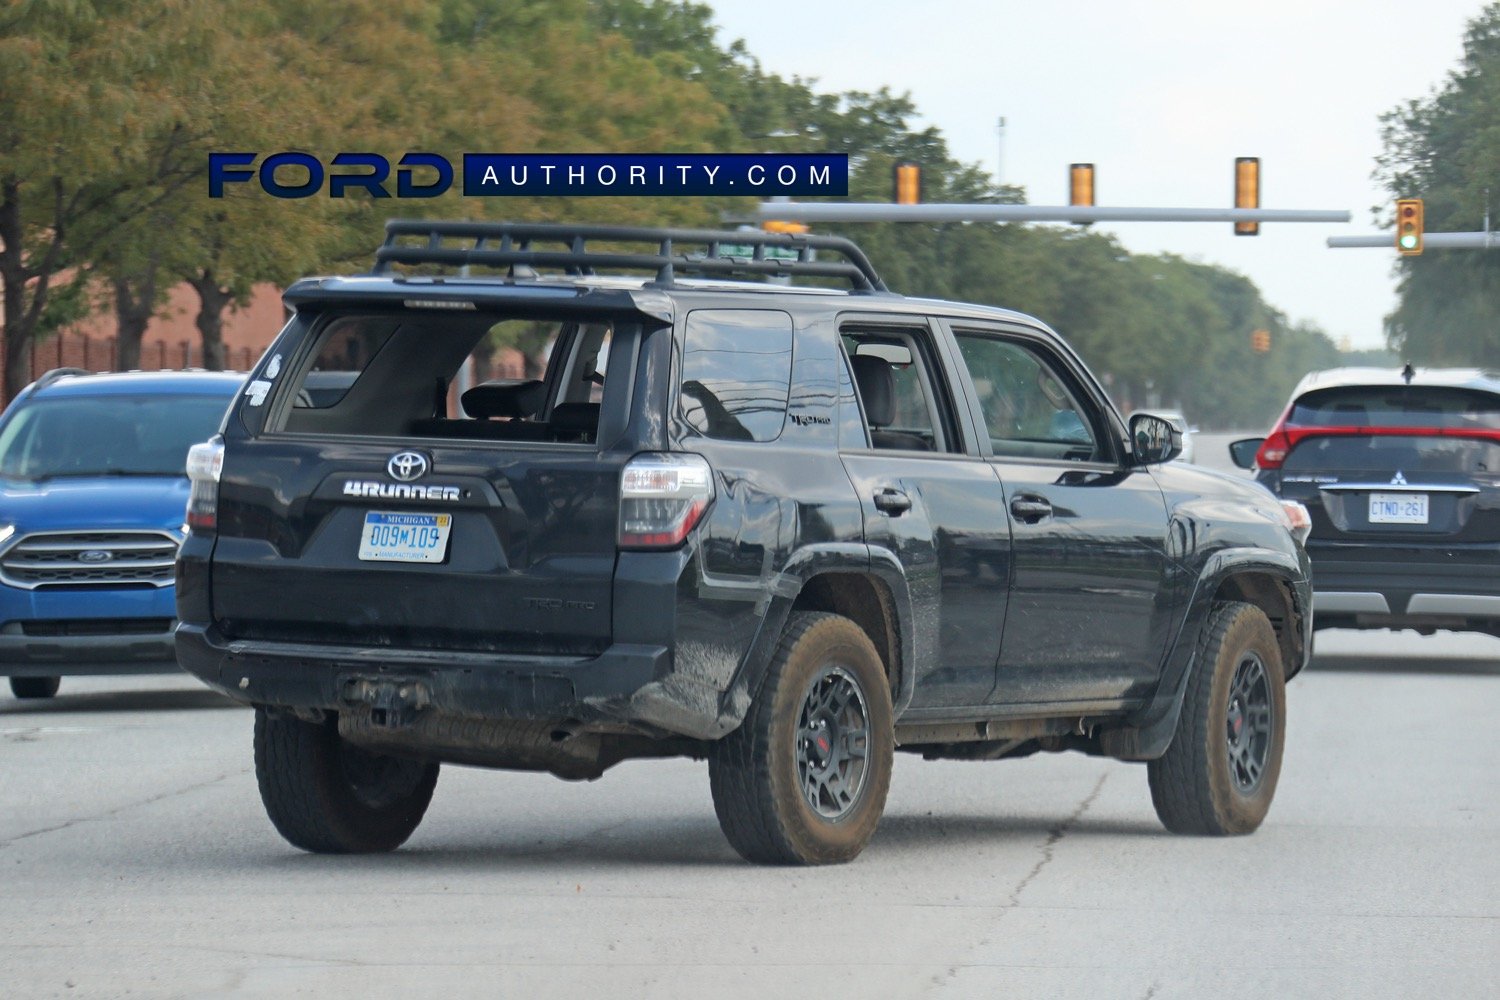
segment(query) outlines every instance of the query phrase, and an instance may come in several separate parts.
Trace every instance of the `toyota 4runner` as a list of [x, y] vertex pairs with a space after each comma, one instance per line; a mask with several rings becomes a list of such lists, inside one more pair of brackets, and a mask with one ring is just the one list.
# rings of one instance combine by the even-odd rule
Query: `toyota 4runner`
[[[715, 807], [729, 842], [747, 860], [820, 864], [854, 858], [872, 835], [884, 807], [895, 751], [979, 761], [1070, 749], [1147, 763], [1155, 809], [1171, 830], [1210, 834], [1248, 833], [1265, 817], [1278, 779], [1285, 732], [1285, 681], [1306, 663], [1311, 626], [1305, 511], [1252, 483], [1168, 462], [1181, 445], [1175, 424], [1145, 413], [1125, 424], [1076, 354], [1036, 319], [1000, 309], [906, 298], [888, 291], [856, 245], [833, 237], [511, 224], [391, 222], [371, 276], [302, 280], [284, 295], [295, 314], [253, 373], [217, 438], [193, 449], [187, 537], [177, 562], [178, 656], [188, 671], [256, 709], [254, 763], [270, 819], [291, 844], [322, 853], [393, 850], [421, 821], [443, 762], [594, 778], [622, 759], [657, 756], [707, 758]], [[545, 372], [530, 380], [485, 378], [496, 350], [516, 344], [547, 345]]]

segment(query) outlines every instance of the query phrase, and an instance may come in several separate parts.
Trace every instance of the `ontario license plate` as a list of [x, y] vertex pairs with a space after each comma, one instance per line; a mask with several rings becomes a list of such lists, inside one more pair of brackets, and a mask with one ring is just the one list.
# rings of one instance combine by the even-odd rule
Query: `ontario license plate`
[[1369, 522], [1373, 524], [1379, 523], [1394, 524], [1427, 524], [1429, 520], [1429, 498], [1427, 494], [1402, 493], [1372, 493], [1369, 497]]
[[452, 514], [366, 512], [358, 554], [359, 560], [423, 563], [441, 563], [445, 557], [452, 518]]

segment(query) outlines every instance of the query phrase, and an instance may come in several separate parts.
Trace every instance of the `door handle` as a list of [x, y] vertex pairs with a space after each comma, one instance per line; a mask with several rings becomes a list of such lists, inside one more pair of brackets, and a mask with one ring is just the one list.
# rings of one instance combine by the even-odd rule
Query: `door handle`
[[1011, 512], [1018, 521], [1028, 524], [1033, 524], [1052, 516], [1053, 512], [1052, 504], [1044, 498], [1033, 496], [1018, 496], [1012, 500], [1010, 507]]
[[912, 501], [907, 494], [899, 490], [891, 488], [886, 488], [874, 493], [873, 501], [877, 509], [893, 517], [899, 516], [912, 507]]

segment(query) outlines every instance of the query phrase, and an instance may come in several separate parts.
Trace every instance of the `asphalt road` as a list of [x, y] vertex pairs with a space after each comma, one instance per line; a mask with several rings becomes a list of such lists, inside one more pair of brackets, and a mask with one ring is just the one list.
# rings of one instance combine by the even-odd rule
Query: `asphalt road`
[[1315, 666], [1292, 683], [1285, 765], [1275, 806], [1258, 834], [1226, 840], [1173, 837], [1161, 829], [1151, 809], [1144, 767], [1063, 754], [997, 763], [927, 762], [899, 754], [886, 818], [867, 852], [852, 865], [821, 869], [759, 869], [740, 862], [717, 831], [704, 765], [674, 761], [627, 762], [596, 783], [568, 784], [548, 777], [445, 768], [425, 824], [398, 854], [347, 858], [305, 856], [283, 843], [263, 815], [251, 766], [251, 716], [179, 677], [70, 680], [52, 703], [22, 703], [0, 694], [0, 996], [288, 996], [293, 995], [575, 997], [1371, 997], [1494, 996], [1500, 967], [1500, 639], [1322, 632]]

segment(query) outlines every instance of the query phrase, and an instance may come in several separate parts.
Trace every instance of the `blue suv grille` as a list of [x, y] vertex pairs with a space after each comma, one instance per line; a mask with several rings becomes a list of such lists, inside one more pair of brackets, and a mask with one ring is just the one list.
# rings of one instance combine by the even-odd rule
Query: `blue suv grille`
[[0, 580], [11, 586], [27, 589], [58, 586], [112, 586], [131, 585], [161, 587], [173, 583], [174, 565], [179, 539], [167, 532], [153, 531], [36, 532], [22, 537], [0, 556]]

